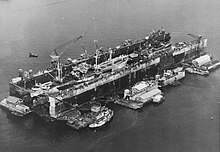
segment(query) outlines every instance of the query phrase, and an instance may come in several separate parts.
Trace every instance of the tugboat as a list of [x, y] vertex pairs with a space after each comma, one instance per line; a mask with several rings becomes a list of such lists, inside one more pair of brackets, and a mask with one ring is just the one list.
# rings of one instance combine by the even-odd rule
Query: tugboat
[[105, 107], [105, 108], [101, 110], [97, 116], [95, 118], [94, 122], [89, 125], [90, 128], [95, 128], [103, 126], [103, 125], [109, 121], [110, 121], [113, 116], [113, 112], [112, 110]]
[[8, 96], [8, 97], [4, 99], [0, 102], [0, 106], [5, 109], [10, 111], [12, 115], [19, 116], [17, 117], [22, 117], [30, 113], [31, 111], [28, 106], [27, 106], [23, 104], [23, 100], [19, 98], [12, 96]]

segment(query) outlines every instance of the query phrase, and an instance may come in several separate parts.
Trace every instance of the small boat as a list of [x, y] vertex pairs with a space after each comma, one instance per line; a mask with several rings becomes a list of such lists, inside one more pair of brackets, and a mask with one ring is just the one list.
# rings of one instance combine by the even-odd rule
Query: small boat
[[17, 116], [22, 117], [30, 113], [31, 111], [28, 106], [27, 106], [23, 104], [23, 100], [19, 98], [12, 96], [8, 96], [8, 97], [4, 99], [0, 102], [0, 106], [5, 109], [10, 111], [12, 115], [13, 115]]
[[29, 53], [29, 57], [38, 57], [38, 54], [33, 53]]
[[98, 115], [96, 117], [94, 121], [94, 122], [89, 125], [90, 128], [95, 128], [103, 126], [106, 122], [110, 121], [113, 116], [113, 111], [111, 109], [105, 108], [104, 109], [100, 111]]
[[152, 102], [155, 103], [159, 104], [163, 102], [164, 100], [165, 102], [165, 97], [161, 94], [159, 94], [157, 95], [152, 98]]

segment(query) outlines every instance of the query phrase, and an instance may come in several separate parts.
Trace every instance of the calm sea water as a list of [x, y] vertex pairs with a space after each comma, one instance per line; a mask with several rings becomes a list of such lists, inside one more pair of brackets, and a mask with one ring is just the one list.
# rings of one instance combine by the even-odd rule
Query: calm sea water
[[[93, 44], [94, 39], [99, 40], [99, 45], [106, 47], [113, 47], [121, 44], [122, 41], [129, 38], [134, 39], [143, 38], [153, 29], [157, 29], [163, 27], [172, 34], [173, 42], [193, 40], [187, 33], [200, 34], [208, 38], [208, 51], [220, 60], [220, 53], [219, 49], [220, 43], [220, 0], [214, 0], [129, 0], [36, 0], [0, 0], [0, 100], [8, 95], [8, 82], [13, 77], [17, 76], [19, 67], [27, 70], [32, 69], [36, 72], [40, 69], [48, 67], [50, 62], [49, 55], [56, 46], [65, 42], [87, 31], [85, 38], [73, 46], [68, 47], [61, 59], [71, 56], [71, 58], [78, 57], [82, 51], [80, 43], [84, 43], [86, 48], [89, 52], [93, 52], [95, 48]], [[166, 102], [158, 106], [147, 106], [138, 112], [118, 106], [111, 107], [115, 112], [114, 119], [104, 127], [96, 131], [88, 129], [80, 131], [76, 131], [62, 125], [44, 122], [31, 116], [23, 119], [15, 118], [0, 109], [0, 151], [5, 152], [42, 151], [66, 151], [91, 151], [110, 152], [114, 151], [151, 152], [219, 152], [219, 123], [220, 81], [220, 69], [206, 77], [191, 75], [187, 75], [183, 81], [181, 86], [165, 89]], [[27, 57], [29, 52], [39, 53], [39, 58], [31, 59]]]

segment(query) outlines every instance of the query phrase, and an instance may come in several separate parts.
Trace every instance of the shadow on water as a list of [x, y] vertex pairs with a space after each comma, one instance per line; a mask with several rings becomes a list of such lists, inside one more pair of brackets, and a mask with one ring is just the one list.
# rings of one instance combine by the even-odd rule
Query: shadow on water
[[[113, 133], [127, 130], [136, 125], [138, 125], [140, 120], [139, 115], [146, 115], [153, 109], [150, 107], [155, 107], [162, 106], [163, 102], [160, 104], [146, 103], [143, 108], [136, 110], [128, 109], [124, 107], [110, 102], [106, 105], [113, 110], [114, 110], [115, 116], [112, 120], [103, 126], [99, 128], [92, 129], [87, 127], [79, 130], [76, 130], [66, 125], [65, 122], [57, 121], [51, 122], [53, 121], [48, 121], [34, 114], [31, 114], [25, 117], [21, 118], [11, 115], [7, 110], [2, 110], [6, 115], [7, 119], [9, 119], [16, 128], [20, 130], [24, 130], [26, 134], [30, 134], [27, 136], [34, 136], [40, 139], [46, 139], [51, 143], [63, 141], [67, 138], [83, 138], [87, 135], [91, 135], [89, 140], [98, 136], [104, 136], [103, 133]], [[191, 86], [196, 87], [201, 87], [200, 84], [201, 80], [194, 79], [194, 77], [186, 78], [192, 80], [196, 80], [192, 82], [185, 79], [182, 81], [180, 86], [174, 86], [176, 87], [169, 86], [162, 89], [165, 94], [166, 94], [175, 90], [183, 85]], [[204, 83], [207, 87], [209, 83], [203, 82], [202, 86]], [[117, 127], [117, 131], [115, 130]]]
[[37, 128], [40, 130], [46, 130], [48, 138], [52, 141], [61, 141], [68, 137], [78, 137], [86, 135], [84, 134], [89, 134], [93, 132], [103, 131], [104, 132], [110, 129], [110, 123], [114, 120], [112, 119], [103, 126], [95, 129], [92, 129], [87, 126], [87, 127], [77, 130], [66, 125], [64, 121], [47, 121], [42, 118], [41, 118], [38, 116], [32, 116], [34, 117], [33, 126], [34, 126], [33, 131], [36, 127]]
[[197, 75], [191, 74], [187, 74], [187, 76], [185, 77], [183, 81], [184, 81], [183, 86], [191, 87], [196, 88], [211, 88], [211, 86], [209, 82], [207, 81], [208, 77]]
[[[127, 123], [126, 127], [125, 126], [120, 129], [123, 130], [130, 125], [136, 118], [131, 118], [134, 116], [130, 114], [132, 114], [138, 112], [110, 103], [108, 105], [109, 108], [113, 109], [115, 114], [119, 115], [124, 112], [124, 116], [121, 117], [114, 122], [114, 117], [108, 122], [105, 125], [98, 128], [94, 128], [94, 129], [88, 127], [77, 130], [74, 129], [66, 125], [65, 122], [61, 121], [48, 121], [37, 115], [33, 113], [21, 118], [13, 115], [8, 111], [6, 110], [2, 110], [2, 112], [6, 113], [6, 117], [9, 121], [10, 125], [17, 130], [23, 132], [25, 136], [31, 137], [35, 137], [37, 139], [47, 139], [49, 142], [54, 143], [62, 141], [66, 139], [67, 138], [83, 138], [87, 135], [93, 135], [89, 138], [94, 138], [97, 136], [102, 136], [102, 134], [108, 132], [112, 132], [109, 130], [114, 129], [119, 126], [118, 125], [117, 121], [120, 120]], [[131, 121], [129, 124], [126, 119], [130, 119]], [[147, 106], [151, 106], [151, 104], [147, 104]], [[110, 126], [114, 123], [114, 127]]]
[[31, 117], [30, 115], [32, 114], [29, 114], [29, 115], [22, 117], [16, 116], [10, 113], [12, 112], [9, 111], [4, 109], [2, 110], [5, 114], [6, 112], [6, 117], [11, 121], [14, 123], [18, 123], [18, 124], [23, 122], [24, 121], [25, 121]]
[[24, 131], [27, 136], [31, 136], [30, 135], [35, 137], [38, 139], [48, 139], [48, 141], [55, 142], [61, 141], [65, 138], [69, 136], [73, 136], [79, 134], [79, 135], [84, 133], [86, 131], [84, 130], [80, 130], [78, 131], [71, 128], [66, 125], [65, 122], [55, 121], [47, 121], [42, 118], [33, 114], [20, 118], [13, 115], [9, 112], [4, 110], [5, 113], [6, 111], [6, 116], [9, 121], [11, 121], [12, 126], [17, 129], [20, 130]]
[[160, 103], [153, 103], [151, 104], [155, 107], [161, 106], [165, 101], [166, 103], [166, 100]]

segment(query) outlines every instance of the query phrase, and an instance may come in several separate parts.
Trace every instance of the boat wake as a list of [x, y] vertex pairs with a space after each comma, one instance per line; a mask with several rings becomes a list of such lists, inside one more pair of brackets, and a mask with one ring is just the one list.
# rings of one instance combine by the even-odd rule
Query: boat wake
[[47, 4], [43, 5], [29, 7], [17, 10], [19, 11], [23, 11], [32, 9], [45, 8], [57, 5], [64, 3], [66, 3], [72, 0], [63, 0], [65, 1], [61, 1]]

